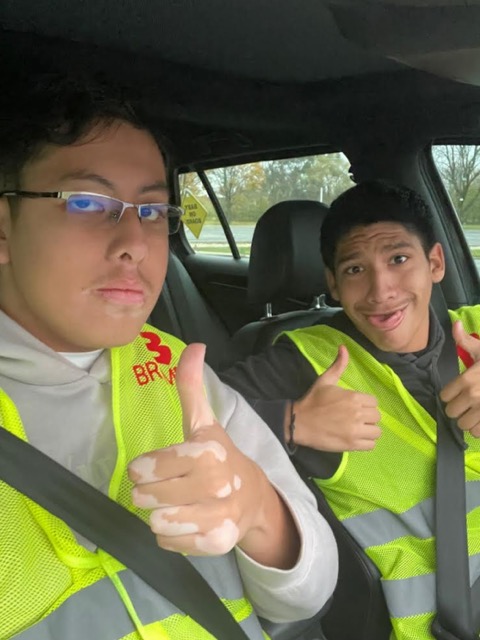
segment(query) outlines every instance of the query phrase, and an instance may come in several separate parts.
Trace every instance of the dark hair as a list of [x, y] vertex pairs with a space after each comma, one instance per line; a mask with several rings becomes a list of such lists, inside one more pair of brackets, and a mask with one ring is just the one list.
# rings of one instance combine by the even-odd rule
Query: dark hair
[[359, 184], [342, 193], [331, 205], [329, 212], [324, 221], [321, 228], [321, 252], [324, 263], [334, 273], [335, 257], [339, 241], [355, 227], [369, 225], [380, 222], [394, 222], [402, 225], [409, 231], [418, 237], [427, 256], [435, 243], [435, 238], [431, 211], [425, 201], [412, 189], [383, 180], [371, 180]]
[[[127, 122], [140, 129], [149, 129], [137, 114], [124, 89], [108, 82], [103, 77], [72, 74], [49, 73], [36, 76], [17, 75], [10, 81], [3, 83], [0, 95], [0, 189], [20, 189], [21, 174], [25, 165], [36, 157], [47, 144], [66, 146], [79, 141], [98, 125], [108, 128], [113, 122], [119, 120]], [[165, 144], [156, 137], [160, 149], [165, 158]]]

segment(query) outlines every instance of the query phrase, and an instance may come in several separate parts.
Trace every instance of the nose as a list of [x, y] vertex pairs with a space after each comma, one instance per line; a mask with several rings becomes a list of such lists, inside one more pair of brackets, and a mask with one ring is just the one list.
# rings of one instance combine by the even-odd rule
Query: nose
[[138, 216], [138, 210], [134, 207], [127, 207], [120, 219], [110, 230], [111, 236], [110, 255], [116, 259], [131, 262], [134, 264], [140, 263], [146, 256], [148, 252], [147, 235], [148, 231], [142, 223]]
[[386, 269], [375, 268], [370, 271], [369, 278], [368, 302], [376, 304], [383, 303], [388, 300], [395, 298], [397, 293], [394, 279], [392, 274]]

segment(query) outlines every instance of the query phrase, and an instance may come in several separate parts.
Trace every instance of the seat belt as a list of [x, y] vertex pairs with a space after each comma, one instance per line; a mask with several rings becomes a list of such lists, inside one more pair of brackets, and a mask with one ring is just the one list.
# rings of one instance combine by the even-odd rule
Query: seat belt
[[28, 497], [65, 522], [74, 530], [113, 556], [179, 609], [196, 621], [218, 640], [248, 640], [247, 636], [205, 579], [182, 554], [164, 550], [158, 546], [150, 529], [142, 520], [26, 442], [0, 427], [0, 478], [15, 489]]
[[[470, 580], [466, 517], [465, 445], [463, 431], [458, 427], [455, 420], [448, 417], [445, 412], [443, 403], [437, 394], [437, 445], [435, 519], [436, 551], [436, 586], [437, 614], [432, 625], [432, 633], [437, 640], [478, 640], [478, 632], [473, 631], [480, 628], [480, 599], [478, 591], [480, 587], [479, 579], [474, 589], [470, 589]], [[437, 374], [442, 388], [459, 374], [457, 349], [452, 333], [452, 324], [440, 285], [435, 285], [432, 298], [433, 305], [445, 334], [444, 344], [438, 361]], [[474, 608], [477, 615], [473, 615]]]

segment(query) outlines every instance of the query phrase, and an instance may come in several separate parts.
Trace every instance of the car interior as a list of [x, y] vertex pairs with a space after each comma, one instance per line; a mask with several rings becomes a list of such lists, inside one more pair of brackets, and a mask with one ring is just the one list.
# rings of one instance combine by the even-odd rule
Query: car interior
[[[338, 311], [338, 303], [329, 296], [319, 249], [320, 227], [332, 199], [347, 187], [366, 179], [385, 178], [418, 190], [434, 212], [437, 238], [443, 243], [448, 268], [441, 290], [450, 309], [479, 302], [480, 224], [480, 3], [436, 0], [208, 0], [82, 0], [4, 0], [0, 5], [0, 65], [3, 75], [68, 69], [72, 74], [93, 70], [121, 84], [134, 95], [155, 131], [168, 139], [169, 177], [173, 203], [182, 204], [189, 196], [202, 214], [191, 222], [186, 215], [177, 233], [170, 237], [170, 258], [165, 286], [149, 322], [185, 341], [207, 343], [207, 362], [217, 371], [265, 348], [283, 331], [324, 321]], [[337, 588], [322, 618], [306, 630], [287, 625], [269, 631], [276, 640], [388, 640], [391, 630], [377, 570], [332, 513], [318, 488], [314, 486], [319, 508], [331, 524], [339, 545], [340, 573]], [[269, 179], [282, 187], [265, 196]], [[308, 168], [312, 188], [302, 182]]]

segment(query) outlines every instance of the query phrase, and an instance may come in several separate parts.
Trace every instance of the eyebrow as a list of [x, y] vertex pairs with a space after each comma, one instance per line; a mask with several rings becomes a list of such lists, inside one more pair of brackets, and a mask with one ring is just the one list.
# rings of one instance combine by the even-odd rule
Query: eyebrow
[[[381, 253], [388, 253], [392, 251], [402, 249], [409, 248], [413, 248], [413, 245], [410, 241], [402, 240], [397, 242], [384, 245], [381, 250]], [[347, 262], [358, 259], [362, 255], [361, 251], [355, 251], [342, 257], [337, 263], [337, 267], [338, 267]]]
[[[82, 170], [70, 172], [63, 174], [60, 178], [61, 182], [72, 180], [86, 180], [95, 182], [113, 191], [115, 190], [115, 185], [108, 179], [98, 174]], [[168, 191], [168, 184], [163, 180], [159, 180], [151, 184], [143, 186], [138, 193], [142, 194], [154, 191]]]

